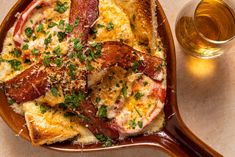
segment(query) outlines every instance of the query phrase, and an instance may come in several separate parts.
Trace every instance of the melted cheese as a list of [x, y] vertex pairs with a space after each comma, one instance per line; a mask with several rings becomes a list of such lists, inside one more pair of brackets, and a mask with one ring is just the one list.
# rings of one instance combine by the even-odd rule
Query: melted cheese
[[[62, 54], [66, 54], [68, 50], [68, 44], [69, 46], [68, 40], [64, 40], [63, 42], [59, 42], [57, 35], [57, 32], [62, 31], [56, 26], [55, 25], [52, 29], [48, 27], [51, 22], [53, 22], [57, 24], [62, 20], [64, 21], [64, 26], [69, 23], [69, 19], [70, 9], [67, 9], [63, 14], [57, 13], [59, 12], [54, 11], [55, 5], [55, 3], [51, 3], [54, 5], [50, 5], [41, 9], [36, 9], [30, 18], [26, 23], [23, 29], [24, 30], [29, 27], [30, 28], [34, 28], [34, 32], [32, 36], [27, 44], [29, 45], [29, 49], [22, 52], [26, 54], [31, 54], [34, 48], [40, 51], [40, 53], [47, 52], [53, 52], [54, 49], [58, 46], [60, 46]], [[49, 37], [51, 34], [51, 40], [50, 45], [49, 43], [47, 48], [45, 45], [45, 39]], [[43, 31], [38, 33], [37, 29], [41, 23], [42, 27], [43, 25]], [[67, 2], [69, 6], [72, 2], [69, 0], [63, 0], [62, 3]], [[34, 61], [37, 61], [37, 58], [31, 56], [30, 60]], [[23, 35], [24, 39], [28, 39], [25, 33], [23, 33]], [[32, 39], [35, 37], [37, 39]]]
[[[52, 108], [44, 114], [40, 113], [40, 108], [35, 102], [29, 102], [22, 104], [23, 108], [16, 104], [13, 105], [14, 110], [22, 114], [22, 110], [23, 110], [32, 141], [34, 145], [49, 144], [59, 141], [62, 141], [77, 136], [79, 137], [74, 143], [95, 143], [97, 141], [93, 134], [86, 128], [80, 125], [76, 122], [71, 121], [71, 119], [63, 116], [64, 112]], [[99, 5], [100, 15], [96, 23], [105, 27], [97, 28], [96, 38], [90, 36], [89, 42], [117, 41], [122, 41], [132, 47], [143, 52], [147, 52], [145, 48], [139, 44], [140, 40], [136, 39], [131, 27], [130, 18], [116, 2], [118, 0], [100, 0]], [[155, 106], [148, 104], [154, 104], [156, 105], [153, 99], [147, 99], [145, 96], [141, 101], [137, 101], [132, 97], [130, 96], [134, 85], [133, 82], [135, 81], [139, 74], [129, 76], [127, 84], [130, 88], [126, 91], [129, 98], [128, 102], [125, 103], [121, 113], [112, 112], [114, 101], [113, 97], [117, 97], [120, 93], [120, 88], [112, 88], [113, 96], [112, 98], [108, 90], [105, 90], [100, 96], [103, 98], [98, 107], [103, 104], [109, 105], [108, 114], [108, 118], [116, 117], [117, 121], [126, 128], [130, 128], [129, 121], [133, 119], [140, 120], [140, 116], [136, 111], [136, 107], [141, 114], [145, 115], [147, 119], [143, 119], [143, 124], [147, 123], [151, 119], [150, 114], [153, 110]], [[44, 40], [50, 33], [52, 36], [52, 41], [47, 50], [48, 51], [52, 52], [55, 47], [59, 45], [62, 49], [62, 54], [66, 54], [68, 50], [68, 41], [66, 40], [60, 43], [54, 33], [59, 31], [57, 27], [45, 30], [47, 34], [35, 31], [33, 35], [37, 37], [35, 41], [30, 38], [29, 43], [29, 50], [24, 51], [25, 54], [30, 53], [35, 48], [43, 52], [45, 51]], [[48, 7], [42, 11], [40, 9], [34, 12], [31, 17], [31, 21], [27, 22], [24, 29], [27, 27], [37, 27], [39, 23], [42, 23], [44, 28], [47, 28], [49, 23], [45, 18], [50, 19], [57, 24], [62, 18], [67, 24], [69, 19], [69, 9], [63, 14], [59, 14], [53, 11], [54, 6]], [[10, 64], [6, 62], [0, 62], [0, 82], [4, 82], [14, 77], [29, 67], [29, 65], [22, 63], [22, 69], [19, 71], [12, 70]], [[14, 26], [8, 32], [4, 44], [2, 54], [2, 59], [15, 59], [10, 53], [15, 47], [13, 41], [13, 34]], [[164, 113], [162, 112], [151, 125], [144, 129], [145, 132], [151, 133], [160, 130], [164, 123]], [[53, 106], [64, 101], [63, 95], [59, 98], [55, 98], [48, 92], [46, 95], [36, 101], [43, 103], [47, 103]], [[149, 81], [148, 85], [144, 87], [135, 87], [139, 90], [145, 94], [143, 95], [149, 95], [149, 93], [154, 86], [150, 79], [144, 77], [145, 81]], [[164, 57], [164, 55], [160, 38], [157, 38], [157, 43], [160, 45], [155, 54], [157, 56]], [[110, 22], [114, 25], [113, 29], [109, 30], [106, 29]], [[160, 109], [163, 104], [159, 102], [158, 103], [159, 110], [155, 110], [155, 112], [160, 112]], [[70, 6], [70, 0], [60, 0], [63, 2], [68, 2]], [[135, 105], [139, 103], [145, 104], [141, 106]], [[94, 85], [97, 81], [88, 84]], [[102, 74], [100, 78], [101, 78], [106, 74]], [[166, 81], [164, 81], [164, 86], [166, 86]], [[111, 83], [110, 87], [115, 83]], [[35, 60], [35, 57], [30, 59]], [[142, 130], [138, 127], [137, 125], [138, 130]], [[22, 61], [19, 57], [18, 59]]]

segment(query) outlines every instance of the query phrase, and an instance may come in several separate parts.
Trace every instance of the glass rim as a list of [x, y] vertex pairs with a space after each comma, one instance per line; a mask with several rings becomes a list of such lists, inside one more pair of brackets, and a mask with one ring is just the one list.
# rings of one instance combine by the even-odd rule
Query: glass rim
[[[217, 41], [219, 40], [214, 40], [210, 39], [201, 33], [198, 29], [195, 23], [196, 19], [195, 21], [196, 13], [196, 11], [201, 3], [202, 3], [203, 0], [200, 0], [200, 1], [196, 6], [194, 10], [193, 17], [193, 24], [196, 30], [201, 37], [207, 41], [214, 44], [225, 44], [231, 41], [235, 38], [235, 33], [231, 38], [225, 39], [227, 40], [223, 40]], [[229, 5], [223, 0], [224, 3], [230, 8], [231, 8], [232, 11], [233, 9], [234, 8]], [[214, 0], [216, 1], [218, 0]], [[234, 18], [235, 20], [235, 17]]]

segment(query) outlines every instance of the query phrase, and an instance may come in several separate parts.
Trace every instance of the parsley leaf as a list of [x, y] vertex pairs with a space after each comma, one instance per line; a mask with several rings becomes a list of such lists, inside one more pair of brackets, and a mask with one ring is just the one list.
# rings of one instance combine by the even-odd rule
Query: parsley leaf
[[68, 3], [66, 2], [62, 3], [61, 1], [57, 1], [56, 4], [55, 8], [53, 9], [56, 11], [62, 14], [63, 13], [69, 8], [68, 5]]
[[66, 36], [66, 33], [64, 32], [58, 32], [57, 36], [60, 43], [61, 42], [62, 42]]
[[96, 103], [98, 103], [102, 100], [101, 99], [100, 97], [96, 97]]
[[69, 33], [73, 32], [74, 27], [72, 26], [74, 25], [66, 24], [65, 33]]
[[84, 93], [80, 92], [75, 92], [74, 90], [71, 95], [65, 95], [65, 99], [64, 104], [67, 108], [74, 109], [76, 109], [78, 106], [79, 108], [79, 106], [81, 102], [82, 101], [86, 98], [85, 97]]
[[49, 66], [51, 61], [51, 57], [47, 55], [47, 57], [46, 55], [43, 59], [43, 63], [45, 66]]
[[56, 58], [55, 63], [58, 67], [61, 67], [62, 65], [62, 59], [60, 58]]
[[43, 32], [43, 28], [44, 30], [43, 25], [43, 24], [40, 23], [37, 28], [37, 32]]
[[29, 27], [28, 26], [25, 30], [25, 34], [29, 39], [31, 37], [33, 33], [33, 29]]
[[17, 102], [11, 98], [10, 99], [9, 97], [7, 101], [9, 105], [12, 105]]
[[21, 56], [21, 53], [18, 49], [14, 48], [14, 50], [9, 53], [11, 54], [15, 57], [17, 57], [17, 58]]
[[38, 55], [39, 54], [39, 50], [35, 48], [32, 50], [32, 55]]
[[57, 88], [53, 87], [52, 86], [51, 91], [52, 95], [56, 97], [58, 96], [58, 92]]
[[143, 122], [142, 121], [138, 121], [138, 123], [137, 123], [139, 127], [139, 128], [143, 128]]
[[22, 50], [28, 50], [29, 46], [28, 44], [24, 44], [22, 47]]
[[50, 34], [44, 41], [45, 46], [48, 47], [48, 44], [52, 42], [52, 35]]
[[101, 118], [106, 118], [107, 116], [107, 106], [103, 105], [99, 108], [98, 112], [98, 116]]
[[52, 28], [56, 26], [57, 24], [55, 22], [51, 22], [48, 24], [48, 28]]
[[106, 30], [109, 31], [113, 30], [114, 28], [114, 24], [111, 22], [110, 21], [106, 27]]
[[48, 108], [44, 105], [40, 105], [40, 111], [42, 114], [46, 113], [46, 112]]
[[130, 119], [129, 124], [132, 129], [135, 129], [136, 125], [136, 124], [135, 120], [131, 120]]
[[126, 84], [125, 84], [122, 89], [121, 91], [123, 96], [125, 97], [123, 98], [127, 98], [127, 90], [128, 88]]
[[145, 95], [139, 92], [137, 92], [134, 96], [136, 100], [140, 100], [142, 96], [143, 97]]
[[75, 80], [76, 70], [77, 69], [75, 64], [72, 64], [72, 63], [68, 66], [69, 70], [69, 74], [72, 80]]
[[136, 73], [138, 71], [139, 63], [138, 61], [135, 61], [132, 66], [132, 71]]
[[100, 142], [104, 144], [105, 147], [109, 147], [113, 145], [111, 144], [113, 144], [111, 139], [102, 134], [98, 134], [97, 136], [96, 134], [96, 137]]
[[21, 62], [15, 59], [11, 59], [13, 60], [9, 60], [8, 63], [10, 63], [12, 69], [16, 70], [14, 71], [19, 71], [21, 68]]
[[53, 53], [57, 55], [57, 56], [61, 56], [61, 49], [59, 45], [58, 46], [54, 48]]

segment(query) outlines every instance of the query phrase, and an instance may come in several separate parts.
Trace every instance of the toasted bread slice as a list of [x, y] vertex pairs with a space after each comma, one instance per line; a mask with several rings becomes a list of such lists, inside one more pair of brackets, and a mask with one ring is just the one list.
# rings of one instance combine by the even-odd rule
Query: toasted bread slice
[[84, 143], [82, 144], [92, 143], [96, 142], [96, 139], [92, 133], [86, 128], [82, 126], [78, 123], [76, 121], [72, 121], [70, 117], [65, 117], [63, 111], [52, 109], [47, 109], [44, 114], [40, 108], [40, 105], [37, 105], [33, 102], [28, 102], [23, 104], [23, 109], [25, 113], [25, 118], [32, 144], [38, 146], [36, 145], [50, 144], [58, 142], [60, 142], [73, 138], [77, 136], [78, 137], [77, 142], [78, 143]]

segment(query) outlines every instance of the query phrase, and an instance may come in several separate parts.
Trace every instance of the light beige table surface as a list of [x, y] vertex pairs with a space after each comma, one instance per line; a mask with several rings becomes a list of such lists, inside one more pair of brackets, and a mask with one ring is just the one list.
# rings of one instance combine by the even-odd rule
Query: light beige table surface
[[[175, 40], [177, 59], [177, 65], [178, 101], [180, 112], [184, 120], [191, 130], [204, 141], [222, 154], [227, 157], [231, 157], [235, 156], [235, 77], [235, 45], [231, 50], [215, 60], [205, 61], [186, 56], [179, 47], [177, 41]], [[77, 157], [127, 157], [163, 157], [167, 155], [154, 149], [148, 148], [140, 148], [124, 149], [110, 153], [104, 152], [92, 153], [88, 154], [84, 153], [69, 154], [56, 152], [41, 148], [31, 146], [30, 143], [16, 136], [0, 118], [0, 157], [60, 157], [64, 156]], [[168, 17], [172, 30], [174, 30], [175, 21], [179, 11], [188, 0], [160, 0], [161, 3]], [[0, 0], [0, 21], [3, 19], [9, 9], [17, 0]]]

